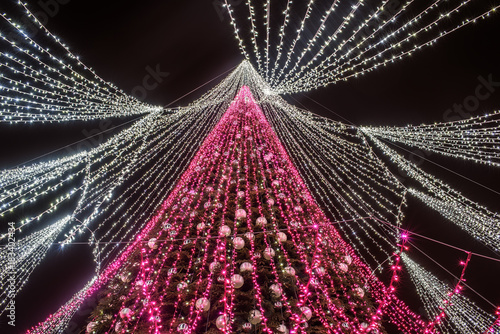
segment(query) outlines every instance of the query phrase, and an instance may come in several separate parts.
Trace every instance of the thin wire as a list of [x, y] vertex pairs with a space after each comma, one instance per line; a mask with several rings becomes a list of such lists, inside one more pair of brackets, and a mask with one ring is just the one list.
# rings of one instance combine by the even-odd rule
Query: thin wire
[[[412, 246], [437, 265], [453, 277], [458, 280], [459, 278], [452, 273], [438, 262], [431, 257], [413, 244], [412, 242], [408, 241]], [[465, 286], [484, 300], [488, 303], [494, 308], [495, 308], [499, 307], [485, 297], [483, 296], [463, 281], [461, 281], [464, 286]]]
[[500, 262], [500, 258], [495, 258], [485, 255], [478, 253], [472, 252], [468, 250], [437, 240], [420, 234], [409, 231], [406, 229], [402, 228], [380, 219], [378, 217], [372, 216], [371, 218], [375, 219], [381, 223], [397, 228], [405, 232], [410, 236], [417, 236], [422, 238], [442, 245], [474, 255], [480, 257], [498, 262]]
[[237, 67], [238, 65], [235, 66], [227, 70], [213, 78], [206, 82], [194, 89], [187, 93], [175, 100], [164, 106], [165, 109], [174, 103], [189, 95], [199, 89], [216, 79], [230, 71]]

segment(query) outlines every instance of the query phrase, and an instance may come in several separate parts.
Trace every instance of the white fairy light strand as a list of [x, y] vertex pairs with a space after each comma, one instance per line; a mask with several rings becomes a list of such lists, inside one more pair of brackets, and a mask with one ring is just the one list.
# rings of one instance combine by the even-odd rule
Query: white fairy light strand
[[361, 131], [368, 133], [383, 139], [428, 151], [441, 154], [455, 158], [463, 159], [496, 167], [500, 167], [500, 113], [496, 111], [487, 115], [474, 117], [458, 121], [415, 126], [397, 127], [360, 127]]

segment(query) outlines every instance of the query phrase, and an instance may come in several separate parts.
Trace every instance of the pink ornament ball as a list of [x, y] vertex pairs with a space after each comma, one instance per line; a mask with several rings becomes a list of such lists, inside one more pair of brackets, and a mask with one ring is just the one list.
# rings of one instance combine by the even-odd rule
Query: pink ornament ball
[[276, 202], [272, 199], [270, 199], [269, 198], [268, 203], [269, 206], [273, 206], [275, 203]]
[[244, 235], [247, 239], [252, 240], [254, 240], [255, 237], [253, 233], [251, 232], [246, 232]]
[[338, 266], [341, 271], [344, 272], [344, 273], [348, 271], [348, 265], [344, 263], [340, 263], [339, 266]]
[[286, 242], [287, 240], [287, 235], [283, 232], [278, 232], [277, 236], [277, 240], [280, 242]]
[[249, 312], [251, 313], [250, 314], [248, 320], [251, 324], [255, 325], [261, 322], [262, 318], [262, 315], [260, 311], [258, 310], [253, 310]]
[[317, 267], [319, 268], [315, 268], [315, 273], [320, 276], [323, 276], [326, 272], [325, 268], [323, 267]]
[[153, 249], [157, 249], [158, 247], [157, 243], [156, 245], [157, 239], [155, 238], [151, 238], [148, 242], [148, 244], [149, 248]]
[[292, 267], [285, 267], [283, 270], [286, 275], [291, 276], [295, 276], [295, 269]]
[[288, 329], [285, 325], [282, 324], [277, 327], [277, 331], [280, 333], [289, 334], [289, 330]]
[[266, 218], [261, 216], [262, 217], [258, 217], [256, 221], [256, 225], [260, 227], [262, 227], [266, 225], [267, 224], [267, 220]]
[[230, 235], [231, 233], [231, 228], [229, 226], [225, 225], [221, 226], [219, 230], [219, 234], [222, 236], [226, 236], [226, 237]]
[[281, 287], [277, 284], [272, 284], [270, 287], [271, 294], [275, 297], [280, 297], [282, 295], [282, 291]]
[[202, 221], [201, 223], [197, 224], [197, 230], [201, 230], [205, 229], [205, 225]]
[[348, 265], [350, 265], [352, 262], [352, 257], [350, 255], [346, 255], [344, 258], [345, 263]]
[[233, 274], [231, 278], [231, 283], [234, 288], [238, 289], [242, 287], [244, 283], [244, 279], [241, 275], [237, 274]]
[[302, 316], [306, 321], [310, 320], [312, 316], [312, 312], [310, 308], [306, 306], [304, 306], [300, 308], [301, 312], [302, 312]]
[[273, 186], [275, 187], [279, 187], [280, 184], [278, 180], [274, 180], [272, 183]]
[[122, 309], [119, 313], [120, 317], [122, 318], [126, 318], [130, 317], [132, 313], [131, 309], [127, 308]]
[[213, 273], [214, 272], [220, 269], [221, 266], [219, 262], [216, 261], [212, 262], [209, 266], [209, 271]]
[[238, 250], [242, 249], [245, 245], [245, 243], [244, 239], [240, 237], [235, 237], [233, 241], [234, 248]]
[[227, 323], [228, 317], [225, 315], [220, 315], [216, 320], [216, 327], [221, 330], [225, 328]]
[[117, 322], [115, 326], [115, 328], [114, 328], [117, 333], [121, 332], [123, 328], [123, 323], [119, 322]]
[[249, 262], [243, 262], [240, 266], [240, 272], [249, 272], [253, 271], [253, 265]]
[[264, 250], [263, 255], [265, 259], [269, 260], [273, 257], [275, 256], [275, 250], [269, 247]]
[[363, 298], [365, 294], [364, 290], [360, 287], [356, 287], [354, 290], [355, 293], [358, 297]]
[[251, 324], [247, 322], [248, 323], [244, 323], [242, 326], [243, 331], [248, 332], [250, 332], [252, 329], [252, 324]]
[[94, 329], [97, 324], [97, 322], [92, 322], [88, 323], [88, 324], [86, 328], [86, 332], [88, 333], [92, 333]]
[[198, 310], [201, 310], [207, 312], [210, 308], [210, 302], [207, 298], [203, 297], [201, 298], [200, 298], [196, 301], [195, 305]]
[[236, 219], [241, 219], [246, 218], [247, 215], [245, 210], [243, 209], [237, 209], [235, 215]]
[[237, 194], [237, 196], [241, 198], [245, 196], [245, 192], [243, 191], [238, 191]]
[[182, 332], [186, 331], [187, 329], [188, 331], [188, 325], [186, 323], [182, 323], [178, 325], [177, 330], [177, 331]]

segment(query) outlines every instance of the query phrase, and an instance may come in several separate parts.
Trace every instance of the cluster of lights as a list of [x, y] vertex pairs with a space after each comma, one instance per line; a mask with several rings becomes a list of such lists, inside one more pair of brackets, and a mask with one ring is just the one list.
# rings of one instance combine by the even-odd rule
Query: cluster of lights
[[[313, 1], [308, 1], [301, 14], [297, 8], [295, 14], [301, 18], [294, 24], [290, 24], [290, 18], [295, 8], [292, 1], [288, 1], [282, 14], [284, 18], [279, 30], [271, 36], [269, 24], [264, 24], [266, 38], [259, 40], [266, 45], [259, 46], [257, 37], [260, 33], [255, 23], [255, 10], [249, 0], [247, 3], [250, 13], [253, 53], [247, 51], [244, 34], [239, 29], [238, 19], [247, 16], [238, 12], [226, 0], [226, 4], [237, 39], [243, 54], [247, 60], [254, 60], [259, 72], [270, 84], [276, 92], [287, 94], [306, 91], [349, 79], [410, 56], [416, 51], [432, 45], [445, 36], [465, 26], [487, 17], [498, 9], [500, 5], [481, 4], [479, 0], [456, 0], [449, 4], [442, 0], [434, 0], [422, 9], [417, 1], [409, 0], [396, 7], [390, 0], [380, 0], [373, 4], [367, 4], [364, 0], [360, 0], [349, 6], [341, 7], [338, 0], [332, 0], [330, 5], [323, 9]], [[275, 39], [278, 46], [272, 57], [269, 52], [269, 41]], [[271, 14], [267, 3], [263, 20], [265, 23]], [[468, 19], [463, 14], [468, 7], [472, 16]], [[269, 68], [269, 58], [275, 58], [273, 66]], [[311, 30], [311, 34], [305, 34], [306, 27]], [[266, 51], [264, 57], [260, 54], [261, 49]], [[476, 12], [470, 9], [472, 5], [476, 6]], [[320, 16], [318, 22], [312, 21]], [[282, 11], [282, 6], [275, 6]]]
[[462, 293], [461, 289], [453, 288], [444, 283], [431, 273], [415, 262], [408, 255], [403, 254], [401, 258], [406, 270], [407, 270], [419, 296], [429, 317], [434, 319], [433, 323], [440, 333], [492, 333], [495, 331], [487, 331], [495, 321], [495, 317], [487, 313], [476, 305]]
[[365, 133], [381, 151], [394, 163], [412, 179], [418, 181], [423, 188], [427, 190], [428, 194], [412, 188], [408, 190], [408, 193], [414, 196], [430, 207], [436, 210], [445, 217], [481, 242], [498, 252], [500, 249], [500, 221], [497, 214], [477, 203], [472, 201], [450, 186], [442, 181], [421, 169], [398, 153], [369, 132]]
[[[7, 298], [8, 293], [16, 295], [28, 281], [30, 276], [33, 271], [44, 258], [48, 250], [71, 218], [68, 216], [58, 221], [49, 227], [33, 233], [17, 241], [13, 250], [6, 247], [1, 249], [0, 254], [0, 266], [5, 269], [0, 274], [0, 315], [4, 313], [11, 297]], [[14, 258], [9, 254], [13, 251], [15, 252], [15, 264], [12, 271], [8, 270], [10, 261]], [[15, 289], [12, 289], [9, 278], [13, 271], [15, 274]]]
[[500, 140], [498, 136], [500, 132], [500, 114], [498, 111], [483, 116], [479, 116], [457, 121], [426, 125], [399, 127], [361, 127], [360, 130], [365, 133], [370, 134], [379, 138], [421, 149], [449, 156], [455, 158], [463, 159], [498, 167], [500, 166]]
[[[161, 110], [162, 108], [146, 104], [127, 94], [100, 78], [90, 69], [82, 64], [77, 56], [73, 55], [57, 38], [48, 32], [22, 2], [18, 2], [17, 8], [22, 12], [27, 19], [31, 20], [32, 28], [36, 27], [39, 33], [33, 36], [24, 31], [23, 27], [5, 13], [0, 13], [0, 41], [2, 48], [0, 55], [0, 66], [2, 70], [0, 76], [0, 122], [16, 123], [55, 122], [109, 118], [145, 114]], [[54, 41], [54, 47], [50, 49], [41, 45], [48, 39]]]

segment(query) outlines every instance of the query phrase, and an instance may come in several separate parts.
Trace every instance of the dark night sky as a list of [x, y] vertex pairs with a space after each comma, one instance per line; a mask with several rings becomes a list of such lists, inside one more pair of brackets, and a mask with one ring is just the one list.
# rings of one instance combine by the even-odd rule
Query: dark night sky
[[[105, 79], [114, 83], [126, 92], [132, 92], [134, 87], [141, 84], [148, 66], [159, 66], [162, 71], [170, 73], [158, 88], [148, 93], [146, 100], [153, 104], [166, 105], [211, 79], [237, 65], [242, 59], [228, 19], [221, 11], [219, 0], [123, 1], [73, 0], [64, 5], [60, 5], [55, 15], [48, 20], [47, 27], [56, 35], [60, 36], [83, 61]], [[335, 113], [356, 124], [373, 125], [398, 125], [443, 122], [445, 111], [474, 93], [479, 77], [491, 75], [495, 81], [500, 82], [500, 17], [496, 16], [460, 30], [431, 47], [416, 53], [410, 58], [357, 79], [287, 98], [290, 102], [303, 105], [312, 111], [337, 120], [341, 120]], [[92, 124], [69, 124], [62, 127], [0, 126], [0, 140], [10, 145], [0, 145], [1, 168], [11, 167], [85, 138], [83, 130], [99, 127], [97, 122]], [[71, 269], [71, 280], [46, 276], [51, 269], [34, 274], [35, 280], [44, 280], [48, 286], [60, 286], [59, 292], [43, 292], [38, 286], [28, 285], [24, 296], [32, 294], [33, 298], [22, 297], [24, 311], [19, 311], [19, 331], [44, 319], [50, 309], [64, 303], [76, 288], [87, 280], [91, 263], [82, 254], [82, 267]], [[491, 255], [485, 248], [473, 242], [449, 223], [414, 201], [410, 201], [406, 223], [418, 232], [483, 253]], [[421, 163], [422, 168], [438, 175], [471, 198], [484, 204], [493, 211], [500, 212], [500, 195], [426, 162]], [[493, 302], [500, 304], [500, 293], [494, 284], [500, 271], [500, 265], [475, 258], [471, 266], [470, 283], [482, 293], [491, 297]], [[426, 154], [428, 159], [452, 168], [456, 172], [499, 191], [500, 185], [498, 170]], [[462, 254], [419, 240], [418, 245], [432, 253], [449, 269], [459, 273], [455, 261]], [[473, 115], [478, 115], [500, 108], [500, 87], [490, 98], [482, 102]], [[219, 81], [214, 82], [175, 104], [185, 104], [193, 100]], [[52, 267], [68, 265], [72, 260], [53, 261]], [[43, 9], [34, 1], [28, 1], [34, 11]], [[316, 100], [334, 113], [323, 108], [308, 98]]]

